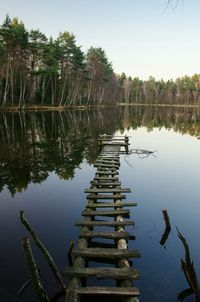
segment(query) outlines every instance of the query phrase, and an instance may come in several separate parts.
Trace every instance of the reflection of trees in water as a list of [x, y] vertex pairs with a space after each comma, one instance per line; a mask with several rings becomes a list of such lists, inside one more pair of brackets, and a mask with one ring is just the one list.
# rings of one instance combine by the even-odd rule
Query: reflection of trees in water
[[129, 107], [121, 108], [123, 112], [123, 120], [122, 125], [126, 128], [131, 128], [135, 129], [139, 127], [146, 127], [150, 132], [154, 128], [160, 128], [164, 127], [167, 129], [172, 129], [176, 132], [179, 132], [183, 134], [188, 134], [192, 136], [200, 137], [200, 108], [179, 107], [165, 107], [147, 106], [143, 107], [143, 106], [134, 107], [127, 106]]
[[6, 185], [12, 194], [26, 189], [29, 183], [40, 183], [48, 177], [49, 172], [55, 171], [58, 176], [63, 179], [74, 178], [74, 170], [78, 167], [85, 156], [91, 163], [95, 157], [98, 151], [97, 144], [97, 139], [101, 131], [106, 131], [105, 127], [112, 129], [109, 125], [112, 120], [112, 115], [108, 112], [107, 117], [105, 122], [101, 113], [97, 115], [95, 111], [87, 112], [79, 111], [69, 112], [52, 112], [10, 113], [1, 113], [0, 118], [0, 143], [1, 147], [0, 152], [0, 191]]
[[69, 179], [74, 177], [74, 170], [78, 167], [85, 157], [90, 164], [94, 161], [98, 152], [98, 135], [105, 133], [112, 134], [117, 130], [122, 132], [126, 129], [144, 126], [150, 131], [155, 127], [163, 127], [196, 136], [200, 136], [200, 110], [195, 108], [128, 107], [120, 107], [119, 109], [111, 108], [103, 110], [52, 112], [35, 112], [1, 113], [0, 118], [0, 191], [6, 184], [12, 195], [26, 189], [29, 183], [40, 183], [45, 180], [50, 172], [54, 171], [61, 179]]

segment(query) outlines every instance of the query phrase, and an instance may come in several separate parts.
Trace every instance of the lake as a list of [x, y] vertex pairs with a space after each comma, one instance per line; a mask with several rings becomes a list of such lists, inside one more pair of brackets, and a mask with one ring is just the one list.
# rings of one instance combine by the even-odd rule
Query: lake
[[[61, 112], [26, 112], [0, 113], [0, 220], [1, 238], [0, 261], [0, 287], [15, 294], [29, 277], [21, 240], [25, 236], [31, 237], [19, 220], [19, 213], [22, 208], [27, 218], [53, 257], [62, 273], [68, 264], [67, 253], [71, 239], [77, 243], [79, 230], [75, 225], [86, 205], [84, 189], [89, 187], [96, 170], [92, 165], [99, 153], [98, 138], [99, 134], [126, 135], [130, 136], [130, 149], [142, 149], [156, 151], [154, 154], [146, 157], [135, 154], [121, 155], [121, 163], [119, 175], [123, 187], [129, 187], [133, 190], [127, 197], [127, 201], [138, 201], [138, 206], [131, 209], [131, 219], [135, 221], [135, 226], [127, 228], [137, 239], [129, 242], [129, 248], [139, 249], [142, 258], [134, 260], [133, 267], [140, 270], [141, 277], [135, 284], [141, 291], [140, 301], [149, 302], [170, 302], [177, 301], [178, 293], [189, 287], [181, 270], [181, 260], [185, 254], [183, 246], [177, 235], [177, 226], [188, 242], [197, 274], [200, 281], [200, 241], [199, 237], [200, 223], [200, 108], [140, 107], [126, 107], [91, 110], [76, 110]], [[31, 246], [42, 276], [43, 283], [49, 294], [53, 295], [56, 290], [56, 285], [42, 256], [31, 240]], [[162, 212], [162, 208], [167, 208], [171, 223], [172, 229], [165, 244], [161, 246], [160, 241], [165, 228]], [[25, 301], [37, 301], [30, 286], [20, 298]], [[194, 296], [190, 296], [184, 301], [194, 301]]]

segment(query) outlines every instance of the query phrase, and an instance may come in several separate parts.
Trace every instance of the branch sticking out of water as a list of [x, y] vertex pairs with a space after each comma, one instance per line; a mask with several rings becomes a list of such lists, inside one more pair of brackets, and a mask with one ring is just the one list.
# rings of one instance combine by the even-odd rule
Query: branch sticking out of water
[[22, 241], [22, 246], [23, 246], [26, 257], [27, 263], [29, 268], [31, 279], [32, 284], [35, 291], [40, 302], [49, 302], [49, 299], [47, 295], [44, 290], [40, 280], [39, 273], [34, 257], [31, 248], [30, 243], [28, 238], [23, 238]]
[[[181, 259], [181, 264], [183, 272], [193, 294], [194, 293], [195, 294], [197, 302], [200, 302], [200, 289], [194, 266], [193, 261], [191, 260], [189, 247], [186, 241], [186, 240], [177, 228], [178, 236], [182, 243], [184, 247], [185, 251], [185, 259]], [[184, 293], [189, 293], [189, 289], [187, 289], [180, 293], [178, 297], [179, 300], [183, 300], [185, 297]]]
[[130, 150], [129, 150], [128, 154], [124, 158], [125, 162], [130, 166], [133, 167], [128, 160], [127, 156], [132, 154], [134, 154], [138, 155], [139, 158], [142, 159], [146, 158], [152, 155], [152, 156], [156, 157], [156, 155], [154, 153], [157, 151], [152, 151], [141, 149], [132, 149]]
[[169, 218], [167, 211], [167, 209], [162, 209], [163, 215], [165, 222], [165, 230], [161, 238], [160, 243], [162, 245], [164, 245], [168, 238], [169, 234], [171, 230], [171, 226]]
[[24, 214], [24, 211], [20, 211], [20, 219], [21, 221], [30, 233], [35, 243], [38, 247], [46, 259], [52, 272], [56, 279], [61, 290], [66, 290], [66, 287], [62, 278], [58, 270], [54, 261], [49, 253], [43, 244], [37, 236], [35, 232], [29, 223]]

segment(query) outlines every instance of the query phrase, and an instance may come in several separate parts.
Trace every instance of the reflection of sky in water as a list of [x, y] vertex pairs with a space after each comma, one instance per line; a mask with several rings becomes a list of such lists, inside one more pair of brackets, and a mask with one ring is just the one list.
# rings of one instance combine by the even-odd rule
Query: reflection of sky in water
[[[120, 173], [121, 179], [124, 185], [133, 188], [133, 192], [129, 196], [129, 200], [134, 200], [138, 201], [138, 207], [133, 209], [133, 218], [136, 222], [135, 233], [137, 237], [136, 241], [128, 245], [139, 249], [142, 255], [142, 259], [136, 261], [136, 267], [141, 268], [141, 280], [137, 283], [141, 289], [143, 301], [156, 301], [176, 301], [177, 293], [187, 287], [182, 273], [180, 269], [180, 257], [184, 257], [184, 251], [182, 246], [176, 235], [176, 231], [175, 227], [177, 226], [186, 238], [190, 246], [192, 258], [196, 264], [197, 271], [200, 273], [199, 238], [198, 234], [200, 225], [199, 218], [200, 186], [199, 187], [200, 171], [199, 167], [200, 159], [200, 141], [187, 135], [183, 135], [162, 129], [161, 130], [155, 129], [151, 132], [147, 132], [146, 128], [141, 128], [135, 131], [125, 132], [131, 136], [131, 144], [130, 148], [138, 148], [150, 150], [157, 150], [155, 159], [152, 155], [145, 159], [139, 159], [138, 156], [133, 154], [125, 159], [134, 167], [130, 167], [123, 159]], [[172, 226], [172, 230], [166, 243], [166, 249], [158, 244], [164, 229], [164, 222], [162, 216], [162, 209], [167, 207]], [[192, 301], [191, 297], [186, 301]]]
[[[134, 267], [141, 269], [141, 280], [136, 283], [142, 291], [141, 301], [162, 301], [171, 302], [176, 301], [177, 293], [188, 287], [180, 268], [180, 258], [184, 256], [184, 250], [176, 235], [176, 225], [186, 238], [190, 246], [192, 257], [196, 265], [197, 271], [200, 277], [200, 251], [199, 237], [200, 221], [199, 216], [200, 188], [199, 184], [200, 174], [200, 141], [195, 138], [163, 129], [149, 132], [143, 127], [136, 130], [131, 130], [124, 133], [130, 136], [131, 149], [136, 148], [152, 150], [156, 150], [156, 157], [150, 156], [145, 159], [139, 159], [137, 155], [133, 154], [125, 158], [121, 157], [120, 178], [123, 186], [132, 188], [133, 192], [128, 194], [127, 201], [138, 201], [138, 207], [131, 209], [131, 218], [136, 221], [136, 226], [128, 229], [136, 235], [136, 241], [130, 242], [129, 246], [140, 250], [142, 258], [134, 261]], [[56, 174], [51, 173], [47, 180], [40, 185], [29, 185], [28, 190], [22, 193], [17, 193], [13, 199], [5, 188], [1, 194], [0, 207], [1, 251], [0, 265], [1, 271], [1, 287], [6, 288], [15, 292], [26, 279], [27, 273], [23, 252], [20, 243], [20, 238], [27, 234], [25, 229], [20, 224], [18, 219], [19, 209], [24, 209], [27, 217], [51, 252], [61, 270], [67, 265], [67, 248], [70, 240], [78, 238], [78, 229], [74, 225], [76, 220], [80, 219], [81, 213], [85, 206], [85, 198], [84, 189], [89, 186], [95, 172], [95, 168], [84, 163], [75, 172], [75, 179], [66, 181], [60, 180]], [[167, 208], [172, 226], [172, 230], [166, 243], [165, 248], [159, 244], [164, 228], [164, 222], [162, 216], [162, 208]], [[34, 252], [38, 257], [40, 266], [47, 272], [42, 259], [34, 247]], [[192, 301], [191, 297], [185, 301]], [[133, 167], [127, 164], [127, 160]]]

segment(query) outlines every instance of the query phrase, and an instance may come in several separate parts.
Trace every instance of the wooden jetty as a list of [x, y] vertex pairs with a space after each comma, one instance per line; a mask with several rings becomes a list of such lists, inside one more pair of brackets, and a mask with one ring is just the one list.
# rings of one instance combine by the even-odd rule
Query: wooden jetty
[[[80, 227], [79, 241], [76, 249], [72, 251], [73, 265], [65, 270], [65, 274], [70, 278], [68, 288], [66, 294], [66, 302], [76, 302], [80, 301], [82, 295], [99, 295], [120, 297], [124, 301], [138, 301], [139, 289], [133, 286], [133, 281], [139, 279], [139, 272], [131, 267], [132, 262], [128, 258], [140, 258], [139, 251], [132, 249], [128, 249], [128, 240], [135, 240], [134, 236], [125, 230], [125, 226], [133, 226], [134, 222], [127, 219], [130, 213], [128, 207], [132, 207], [138, 204], [134, 202], [123, 202], [127, 195], [121, 194], [130, 192], [130, 188], [122, 188], [119, 180], [118, 173], [120, 165], [120, 153], [128, 153], [129, 139], [127, 136], [114, 137], [105, 135], [99, 138], [99, 142], [101, 151], [94, 165], [97, 168], [95, 176], [91, 183], [91, 187], [85, 190], [87, 202], [85, 210], [82, 212], [83, 220], [76, 222], [76, 226]], [[115, 281], [115, 286], [111, 287], [100, 286], [89, 286], [88, 283], [89, 278], [95, 278], [97, 285], [99, 280], [106, 279], [110, 279]], [[90, 265], [91, 261], [98, 264], [96, 267]], [[120, 149], [125, 148], [125, 151]], [[92, 240], [97, 239], [101, 241]]]

